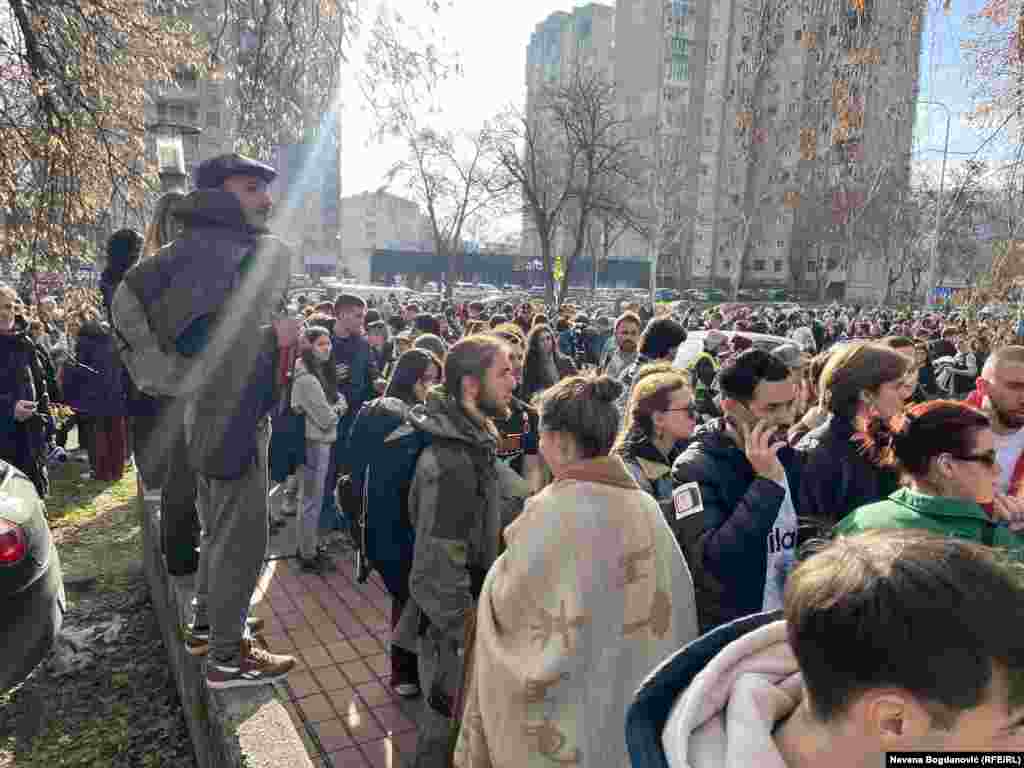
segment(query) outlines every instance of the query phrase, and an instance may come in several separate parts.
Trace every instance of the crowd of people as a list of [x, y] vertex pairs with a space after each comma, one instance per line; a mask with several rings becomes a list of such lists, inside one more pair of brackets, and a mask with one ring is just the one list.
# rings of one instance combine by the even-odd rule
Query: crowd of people
[[[376, 569], [392, 599], [391, 683], [398, 696], [424, 698], [415, 761], [420, 768], [548, 765], [671, 766], [866, 764], [888, 750], [1022, 748], [1024, 554], [1024, 352], [1016, 325], [947, 311], [910, 313], [860, 307], [680, 309], [625, 304], [612, 315], [574, 305], [367, 302], [346, 292], [323, 304], [287, 291], [290, 248], [269, 233], [271, 166], [230, 154], [198, 166], [194, 193], [166, 197], [145, 237], [122, 231], [111, 241], [103, 294], [64, 308], [64, 329], [51, 301], [26, 309], [12, 290], [0, 289], [0, 353], [5, 357], [4, 458], [27, 473], [45, 495], [45, 466], [59, 438], [50, 412], [61, 401], [92, 427], [93, 472], [126, 462], [129, 443], [147, 487], [160, 488], [165, 557], [171, 573], [197, 572], [193, 618], [183, 634], [189, 653], [208, 657], [206, 679], [211, 690], [264, 684], [286, 678], [295, 661], [252, 642], [263, 622], [246, 614], [279, 514], [297, 518], [297, 561], [305, 572], [322, 575], [338, 568], [331, 551], [354, 549], [360, 581]], [[68, 383], [84, 370], [101, 389], [99, 399], [68, 396]], [[696, 330], [701, 342], [683, 365], [678, 352]]]

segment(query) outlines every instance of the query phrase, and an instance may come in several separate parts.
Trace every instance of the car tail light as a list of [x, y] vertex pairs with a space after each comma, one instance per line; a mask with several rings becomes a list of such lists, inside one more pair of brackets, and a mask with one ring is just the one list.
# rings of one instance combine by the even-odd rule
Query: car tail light
[[24, 532], [21, 527], [7, 520], [0, 519], [0, 566], [17, 564], [26, 556], [28, 549], [28, 543]]

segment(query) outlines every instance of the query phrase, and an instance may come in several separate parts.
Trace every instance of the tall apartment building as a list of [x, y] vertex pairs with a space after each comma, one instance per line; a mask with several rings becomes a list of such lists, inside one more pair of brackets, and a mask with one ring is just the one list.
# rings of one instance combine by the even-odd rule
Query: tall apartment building
[[[218, 77], [198, 78], [189, 72], [182, 72], [175, 84], [163, 87], [155, 86], [151, 93], [152, 97], [146, 108], [146, 125], [171, 124], [200, 129], [201, 133], [183, 138], [186, 171], [191, 171], [202, 159], [233, 150], [233, 119], [227, 107], [229, 89], [235, 87], [232, 81]], [[199, 34], [211, 34], [219, 32], [218, 15], [224, 11], [223, 4], [212, 0], [188, 0], [178, 7], [176, 16], [190, 23]], [[146, 139], [147, 156], [154, 162], [156, 158], [155, 135], [148, 135]]]
[[433, 251], [433, 242], [423, 243], [430, 240], [429, 225], [416, 202], [399, 197], [382, 190], [342, 198], [340, 206], [341, 216], [341, 263], [339, 269], [344, 270], [362, 282], [369, 282], [371, 274], [371, 258], [374, 249], [385, 248], [396, 250], [412, 249], [410, 242]]
[[[924, 3], [919, 0], [750, 0], [618, 0], [615, 24], [615, 78], [625, 110], [641, 126], [652, 126], [658, 116], [664, 129], [684, 136], [692, 162], [687, 163], [688, 184], [681, 212], [690, 224], [681, 241], [679, 256], [694, 285], [788, 285], [803, 287], [823, 281], [837, 284], [851, 297], [876, 291], [879, 264], [868, 256], [868, 246], [843, 236], [843, 226], [869, 198], [881, 167], [889, 180], [907, 180]], [[634, 250], [643, 246], [639, 238], [632, 238], [623, 246]]]
[[[615, 8], [590, 2], [569, 12], [554, 12], [535, 27], [526, 51], [526, 114], [531, 115], [544, 88], [567, 82], [578, 71], [602, 74], [611, 82], [613, 75], [613, 55], [615, 35]], [[530, 216], [524, 216], [521, 253], [526, 257], [540, 255], [540, 248]], [[562, 232], [555, 244], [555, 253], [570, 247], [568, 234]]]

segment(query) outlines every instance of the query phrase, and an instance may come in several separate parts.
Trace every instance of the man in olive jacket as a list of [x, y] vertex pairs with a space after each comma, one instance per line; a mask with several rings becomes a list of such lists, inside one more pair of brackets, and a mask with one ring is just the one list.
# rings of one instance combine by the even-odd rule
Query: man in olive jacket
[[[435, 659], [437, 666], [419, 727], [415, 768], [446, 768], [452, 764], [453, 736], [452, 724], [462, 679], [466, 631], [487, 572], [500, 553], [502, 518], [501, 482], [495, 456], [499, 435], [492, 419], [507, 417], [516, 379], [508, 348], [502, 340], [489, 336], [472, 336], [452, 346], [445, 362], [445, 388], [432, 391], [426, 403], [411, 410], [410, 424], [429, 434], [430, 442], [418, 459], [409, 496], [409, 516], [416, 531], [413, 560], [409, 581], [411, 599], [430, 622], [422, 643], [420, 660]], [[420, 677], [426, 680], [426, 671], [421, 668]]]

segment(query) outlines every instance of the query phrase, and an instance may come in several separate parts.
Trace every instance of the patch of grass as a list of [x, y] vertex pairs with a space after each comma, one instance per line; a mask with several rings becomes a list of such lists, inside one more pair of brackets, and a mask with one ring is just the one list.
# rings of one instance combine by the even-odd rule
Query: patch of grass
[[81, 479], [80, 475], [87, 469], [86, 463], [68, 462], [51, 467], [50, 480], [50, 491], [46, 501], [47, 512], [51, 530], [87, 523], [113, 506], [133, 501], [136, 496], [136, 475], [134, 469], [125, 472], [121, 480], [114, 483], [89, 479]]
[[134, 470], [126, 472], [121, 480], [113, 483], [79, 478], [85, 465], [69, 463], [54, 468], [51, 474], [51, 488], [47, 503], [49, 523], [58, 550], [65, 579], [72, 580], [93, 577], [97, 580], [95, 588], [102, 591], [119, 591], [138, 576], [142, 566], [142, 530], [136, 503], [137, 484]]

